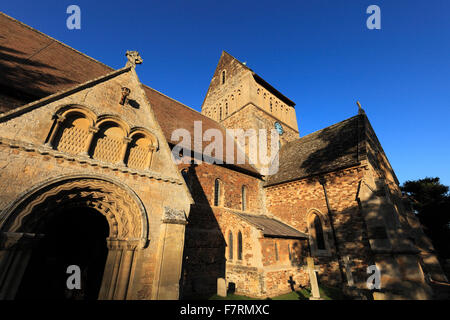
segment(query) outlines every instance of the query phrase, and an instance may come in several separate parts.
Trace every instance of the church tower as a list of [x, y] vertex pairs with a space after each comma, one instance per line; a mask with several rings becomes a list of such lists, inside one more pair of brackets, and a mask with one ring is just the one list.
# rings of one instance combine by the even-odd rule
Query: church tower
[[[280, 136], [280, 146], [288, 142], [299, 138], [299, 134], [295, 110], [295, 103], [286, 97], [249, 68], [228, 53], [223, 51], [217, 66], [202, 106], [202, 114], [218, 122], [228, 129], [240, 129], [247, 130], [252, 129], [259, 133], [261, 129], [265, 130], [269, 138], [271, 129], [277, 130]], [[248, 140], [246, 140], [244, 148], [249, 156]], [[270, 155], [270, 138], [266, 145], [268, 149], [266, 154]], [[255, 164], [258, 169], [259, 164]]]

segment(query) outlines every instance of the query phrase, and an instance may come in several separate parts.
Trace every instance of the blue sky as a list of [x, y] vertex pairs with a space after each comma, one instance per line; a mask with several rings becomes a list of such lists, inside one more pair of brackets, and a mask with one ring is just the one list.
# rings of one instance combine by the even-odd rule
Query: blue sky
[[[372, 0], [234, 1], [93, 1], [32, 1], [15, 0], [1, 3], [0, 10], [13, 17], [53, 37], [114, 68], [121, 68], [125, 63], [125, 50], [138, 50], [145, 61], [137, 70], [142, 82], [195, 109], [199, 110], [221, 52], [225, 50], [243, 62], [296, 103], [296, 112], [301, 136], [305, 135], [355, 115], [357, 111], [356, 100], [360, 100], [400, 181], [438, 175], [444, 184], [450, 185], [450, 146], [450, 1], [446, 0]], [[81, 30], [67, 30], [66, 25], [66, 8], [72, 4], [79, 5], [82, 13]], [[381, 8], [381, 30], [366, 29], [366, 8], [373, 3]]]

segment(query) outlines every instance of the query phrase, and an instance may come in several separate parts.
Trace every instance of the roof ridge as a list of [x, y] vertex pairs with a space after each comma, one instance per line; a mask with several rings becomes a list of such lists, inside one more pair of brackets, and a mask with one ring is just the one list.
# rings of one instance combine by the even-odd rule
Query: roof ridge
[[[315, 131], [297, 139], [293, 141], [292, 142], [296, 141], [301, 140], [304, 138], [310, 137], [311, 135], [316, 134], [322, 131], [339, 125], [343, 123], [354, 119], [355, 118], [359, 117], [361, 115], [356, 115], [349, 118], [345, 119], [333, 124], [321, 129]], [[291, 143], [290, 141], [289, 143]]]
[[294, 102], [285, 95], [282, 93], [257, 73], [245, 64], [235, 57], [223, 49], [223, 53], [224, 53], [228, 55], [233, 59], [237, 61], [240, 65], [252, 73], [252, 75], [255, 79], [256, 80], [260, 79], [263, 83], [260, 85], [267, 86], [269, 91], [274, 91], [275, 95], [280, 95], [282, 99], [280, 100], [288, 100], [283, 102], [286, 102], [286, 104], [291, 105], [294, 109], [295, 105], [295, 102]]
[[177, 100], [168, 96], [165, 94], [157, 90], [152, 87], [149, 86], [142, 83], [143, 86], [154, 91], [155, 92], [173, 101], [190, 110], [200, 114], [200, 115], [205, 116], [198, 111]]
[[[28, 28], [28, 29], [45, 37], [69, 49], [80, 55], [85, 57], [99, 64], [112, 70], [117, 70], [103, 63], [98, 60], [87, 55], [78, 50], [77, 50], [70, 46], [46, 34], [22, 22], [0, 11], [0, 15], [1, 15], [24, 27]], [[49, 44], [45, 47], [47, 47], [51, 44]]]
[[108, 80], [117, 76], [123, 73], [130, 71], [132, 67], [130, 66], [126, 66], [120, 69], [114, 70], [107, 74], [87, 81], [76, 85], [67, 89], [59, 91], [35, 101], [33, 101], [22, 106], [4, 113], [0, 113], [0, 121], [7, 119], [12, 116], [16, 114], [21, 114], [25, 112], [31, 108], [37, 108], [43, 105], [43, 103], [59, 98], [62, 95], [70, 93], [71, 94], [83, 88], [88, 86], [93, 83], [99, 83], [104, 80]]
[[339, 125], [343, 123], [351, 120], [360, 116], [359, 114], [356, 115], [338, 122], [326, 127], [315, 131], [297, 139], [291, 141], [287, 143], [282, 146], [282, 149], [284, 149], [289, 146], [305, 139], [306, 138], [310, 138], [310, 137], [319, 133], [327, 129], [329, 129]]
[[238, 62], [245, 68], [252, 72], [252, 73], [256, 73], [254, 71], [245, 64], [235, 57], [226, 51], [224, 50], [222, 51]]

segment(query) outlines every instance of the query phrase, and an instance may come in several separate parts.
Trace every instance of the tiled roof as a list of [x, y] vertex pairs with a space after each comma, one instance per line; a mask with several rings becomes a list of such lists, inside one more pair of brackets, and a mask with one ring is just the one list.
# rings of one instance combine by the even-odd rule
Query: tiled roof
[[[226, 130], [221, 124], [182, 104], [149, 87], [145, 86], [143, 87], [151, 104], [154, 112], [161, 126], [167, 141], [171, 144], [177, 144], [180, 142], [172, 140], [172, 133], [177, 129], [185, 129], [189, 132], [191, 137], [190, 148], [194, 149], [194, 122], [200, 121], [202, 130], [201, 134], [202, 138], [206, 130], [213, 129], [220, 131], [223, 137], [223, 156], [222, 158], [225, 163], [227, 147], [226, 141]], [[254, 174], [259, 175], [257, 170], [249, 164], [249, 162], [247, 158], [244, 164], [239, 164], [236, 166]], [[234, 163], [237, 164], [238, 155], [242, 154], [245, 157], [242, 150], [233, 139], [234, 149], [233, 153], [234, 157]], [[212, 142], [202, 140], [201, 143], [202, 150]]]
[[[110, 73], [113, 69], [34, 29], [0, 12], [0, 90], [14, 96], [22, 105], [42, 98], [59, 91], [66, 90], [77, 85]], [[12, 102], [0, 105], [0, 112], [4, 112], [21, 105]]]
[[[48, 36], [0, 12], [0, 112], [4, 113], [55, 93], [69, 89], [87, 81], [103, 76], [114, 71], [114, 69]], [[172, 132], [176, 129], [181, 128], [188, 129], [193, 140], [194, 134], [194, 121], [202, 121], [203, 132], [209, 129], [219, 129], [225, 138], [225, 128], [217, 122], [147, 86], [143, 86], [155, 114], [168, 142], [177, 144], [171, 138]], [[247, 163], [236, 165], [240, 168], [253, 174], [258, 174], [256, 169]], [[235, 144], [235, 158], [240, 150]]]
[[244, 220], [253, 225], [259, 229], [263, 232], [264, 236], [271, 237], [294, 238], [308, 238], [308, 235], [295, 229], [280, 221], [263, 215], [253, 215], [245, 214], [238, 212], [232, 212]]
[[351, 166], [356, 165], [364, 158], [365, 120], [365, 115], [361, 114], [348, 119], [283, 145], [280, 151], [279, 164], [279, 169], [277, 173], [268, 177], [265, 185], [268, 186], [311, 176]]

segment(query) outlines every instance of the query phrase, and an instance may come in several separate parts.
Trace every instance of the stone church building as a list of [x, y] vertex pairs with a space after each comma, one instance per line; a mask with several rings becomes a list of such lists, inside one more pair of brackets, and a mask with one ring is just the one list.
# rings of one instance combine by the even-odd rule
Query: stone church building
[[[263, 298], [279, 295], [310, 284], [305, 258], [312, 256], [320, 284], [342, 289], [347, 295], [357, 298], [367, 293], [368, 266], [376, 266], [380, 273], [381, 288], [368, 293], [375, 299], [432, 299], [434, 294], [430, 281], [447, 281], [439, 265], [433, 248], [400, 192], [398, 180], [364, 111], [360, 108], [356, 116], [300, 138], [294, 103], [248, 67], [223, 51], [199, 112], [141, 83], [138, 78], [139, 66], [143, 61], [137, 52], [127, 51], [124, 68], [115, 70], [4, 14], [0, 16], [0, 299], [173, 299], [206, 298], [216, 293], [219, 282], [237, 294]], [[211, 129], [227, 134], [226, 129], [278, 131], [280, 137], [277, 172], [265, 175], [261, 163], [251, 163], [248, 141], [222, 144], [226, 152], [233, 150], [236, 157], [243, 154], [246, 161], [206, 161], [203, 152], [210, 142], [200, 139]], [[176, 164], [172, 150], [181, 143], [173, 132], [181, 128], [190, 135], [179, 155], [184, 161]], [[73, 269], [80, 271], [80, 286], [74, 289], [67, 286]]]

